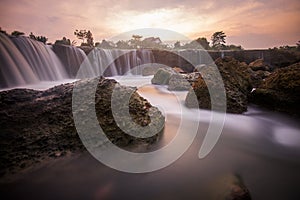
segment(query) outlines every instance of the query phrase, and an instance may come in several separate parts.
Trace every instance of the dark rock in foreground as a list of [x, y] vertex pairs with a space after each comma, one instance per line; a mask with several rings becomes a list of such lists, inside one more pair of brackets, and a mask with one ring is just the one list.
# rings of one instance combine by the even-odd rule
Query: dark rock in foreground
[[[72, 110], [72, 94], [75, 83], [62, 85], [43, 91], [38, 91], [27, 89], [17, 89], [0, 92], [0, 168], [1, 176], [7, 173], [11, 174], [17, 172], [22, 168], [26, 168], [45, 159], [52, 157], [59, 157], [67, 154], [71, 152], [82, 151], [84, 148], [78, 135], [74, 124]], [[99, 124], [110, 141], [119, 146], [123, 147], [132, 144], [145, 143], [151, 143], [157, 140], [164, 124], [164, 117], [158, 109], [151, 106], [149, 102], [138, 95], [135, 88], [120, 86], [115, 80], [107, 79], [100, 79], [97, 88], [95, 96], [95, 108]], [[133, 122], [141, 126], [151, 125], [159, 131], [154, 136], [146, 138], [137, 138], [130, 135], [126, 134], [119, 128], [114, 120], [111, 108], [111, 95], [114, 88], [124, 95], [129, 94], [131, 95], [129, 102], [129, 112]], [[76, 83], [83, 86], [82, 97], [84, 99], [84, 92], [90, 90], [92, 80], [84, 80]], [[83, 101], [84, 106], [88, 107], [89, 102]]]
[[250, 100], [254, 103], [271, 109], [289, 113], [298, 116], [300, 115], [300, 104], [299, 106], [300, 98], [300, 63], [296, 63], [296, 64], [283, 68], [277, 70], [267, 77], [262, 85], [251, 93]]
[[[206, 85], [210, 85], [210, 88], [218, 93], [218, 91], [222, 92], [222, 88], [219, 84], [222, 80], [216, 80], [222, 77], [225, 88], [226, 96], [227, 112], [234, 113], [242, 113], [247, 111], [248, 95], [252, 88], [251, 85], [251, 73], [249, 68], [247, 64], [240, 62], [230, 57], [226, 57], [222, 59], [220, 58], [215, 62], [221, 75], [221, 77], [217, 76], [215, 70], [208, 66], [203, 67], [201, 70], [201, 74], [207, 74], [206, 83], [203, 78], [204, 77], [199, 77], [187, 95], [185, 102], [187, 107], [198, 107], [204, 109], [211, 109], [211, 96]], [[216, 108], [222, 107], [222, 98], [218, 99], [217, 93], [214, 97], [217, 103]], [[193, 92], [195, 92], [197, 98], [197, 102], [195, 100]]]

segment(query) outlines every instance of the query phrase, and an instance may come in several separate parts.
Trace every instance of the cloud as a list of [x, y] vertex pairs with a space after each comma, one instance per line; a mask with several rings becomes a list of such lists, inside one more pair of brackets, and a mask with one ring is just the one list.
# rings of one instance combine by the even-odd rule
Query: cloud
[[33, 32], [39, 35], [46, 35], [52, 42], [65, 36], [71, 39], [76, 39], [72, 32], [76, 29], [90, 29], [98, 42], [104, 38], [109, 38], [120, 33], [138, 28], [166, 28], [186, 35], [191, 38], [203, 36], [210, 38], [211, 34], [216, 31], [223, 30], [228, 36], [228, 41], [233, 41], [243, 45], [247, 48], [260, 47], [267, 45], [273, 46], [279, 43], [292, 44], [299, 40], [300, 33], [298, 24], [300, 24], [300, 4], [299, 0], [220, 0], [203, 1], [195, 0], [155, 0], [147, 1], [125, 0], [121, 1], [117, 0], [103, 0], [99, 1], [89, 0], [60, 1], [56, 0], [48, 1], [2, 0], [0, 10], [0, 25], [4, 29], [11, 31], [18, 29], [27, 33]]

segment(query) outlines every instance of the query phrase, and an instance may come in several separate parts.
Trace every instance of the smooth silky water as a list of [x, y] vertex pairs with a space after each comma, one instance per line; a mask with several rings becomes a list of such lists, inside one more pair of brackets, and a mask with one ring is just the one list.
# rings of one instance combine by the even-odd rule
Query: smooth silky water
[[181, 109], [187, 109], [184, 105], [185, 92], [170, 92], [163, 86], [155, 86], [150, 84], [151, 77], [133, 76], [119, 76], [114, 78], [124, 85], [135, 86], [143, 86], [137, 91], [155, 106], [158, 106], [166, 117], [166, 123], [162, 138], [155, 144], [146, 147], [148, 151], [160, 148], [170, 142], [176, 135], [179, 126], [186, 126], [186, 135], [190, 134], [188, 127], [195, 120], [199, 120], [199, 127], [197, 136], [190, 148], [175, 162], [167, 167], [155, 172], [140, 174], [131, 174], [117, 171], [107, 167], [99, 162], [86, 152], [81, 154], [69, 156], [52, 161], [19, 177], [15, 182], [1, 186], [1, 193], [14, 198], [39, 199], [173, 199], [207, 199], [210, 192], [218, 193], [218, 189], [214, 189], [214, 184], [223, 177], [229, 174], [240, 175], [254, 200], [279, 199], [299, 199], [300, 195], [299, 187], [300, 175], [300, 125], [298, 120], [283, 114], [265, 110], [254, 106], [249, 106], [248, 111], [241, 115], [227, 114], [223, 130], [220, 138], [213, 150], [203, 159], [198, 158], [199, 150], [210, 122], [211, 112], [206, 110], [190, 110], [196, 115], [200, 113], [200, 119], [195, 118], [193, 114], [184, 117], [188, 119], [187, 123], [182, 125]]

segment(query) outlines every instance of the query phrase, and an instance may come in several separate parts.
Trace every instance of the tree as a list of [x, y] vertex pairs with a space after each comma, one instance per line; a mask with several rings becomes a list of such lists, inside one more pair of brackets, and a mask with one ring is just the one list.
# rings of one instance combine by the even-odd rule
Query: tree
[[16, 30], [12, 32], [11, 35], [14, 36], [19, 36], [24, 35], [24, 32], [16, 31]]
[[55, 45], [71, 45], [71, 43], [70, 39], [68, 39], [65, 37], [63, 37], [62, 40], [57, 40], [55, 41]]
[[132, 38], [137, 41], [140, 41], [143, 36], [139, 35], [132, 35]]
[[0, 33], [7, 35], [8, 35], [6, 31], [4, 30], [2, 30], [1, 26], [0, 28]]
[[44, 36], [38, 36], [37, 35], [36, 40], [44, 43], [45, 45], [46, 43], [48, 39], [49, 38], [47, 38]]
[[300, 40], [295, 44], [297, 45], [297, 49], [300, 50]]
[[46, 44], [46, 43], [48, 39], [49, 38], [47, 38], [44, 36], [36, 36], [31, 32], [29, 36], [31, 39], [39, 41], [45, 44]]
[[141, 38], [144, 36], [138, 35], [132, 35], [132, 40], [131, 38], [130, 43], [133, 47], [134, 48], [139, 48], [139, 47], [141, 43]]
[[[81, 46], [92, 46], [94, 45], [93, 38], [92, 34], [90, 30], [86, 31], [87, 30], [75, 30], [74, 34], [78, 39], [82, 40], [82, 42]], [[86, 39], [86, 44], [85, 42]]]
[[226, 36], [224, 32], [223, 31], [220, 31], [216, 32], [213, 34], [211, 38], [212, 42], [212, 47], [215, 49], [222, 49], [225, 45], [226, 41], [225, 43]]
[[180, 41], [176, 41], [174, 44], [174, 48], [177, 49], [181, 48], [181, 44]]
[[29, 36], [30, 38], [36, 40], [36, 36], [31, 32]]
[[88, 30], [88, 32], [86, 34], [87, 42], [88, 46], [94, 46], [93, 38], [92, 34], [90, 30]]
[[229, 45], [223, 46], [223, 49], [226, 50], [239, 51], [243, 50], [243, 47], [240, 45], [236, 46], [238, 45], [234, 45], [233, 44]]
[[205, 37], [201, 37], [200, 39], [200, 37], [195, 40], [199, 45], [201, 45], [202, 48], [207, 50], [208, 48], [209, 50], [209, 43]]
[[82, 43], [85, 43], [85, 39], [87, 34], [87, 31], [85, 30], [75, 30], [74, 34], [78, 39], [82, 40]]

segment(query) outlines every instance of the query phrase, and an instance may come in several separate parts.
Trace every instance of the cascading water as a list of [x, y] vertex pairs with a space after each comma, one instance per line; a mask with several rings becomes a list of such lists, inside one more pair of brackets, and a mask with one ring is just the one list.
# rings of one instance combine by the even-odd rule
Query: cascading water
[[61, 80], [67, 78], [67, 75], [63, 66], [60, 61], [56, 55], [52, 50], [50, 46], [46, 46], [40, 42], [22, 36], [16, 37], [9, 37], [3, 34], [0, 34], [0, 61], [1, 65], [0, 72], [0, 87], [3, 88], [18, 86], [29, 84], [37, 83], [40, 81], [52, 81]]
[[82, 49], [73, 46], [67, 45], [53, 45], [52, 50], [53, 48], [53, 50], [59, 58], [63, 64], [67, 73], [69, 78], [75, 78], [78, 70], [79, 69], [81, 64], [85, 61], [85, 65], [89, 65], [86, 67], [91, 67], [89, 62], [85, 60], [87, 56], [86, 55]]
[[12, 40], [16, 46], [23, 55], [31, 67], [38, 79], [42, 81], [49, 81], [60, 80], [68, 77], [63, 66], [58, 58], [49, 46], [47, 46], [40, 42], [35, 41], [31, 39], [24, 37], [20, 36], [22, 37], [16, 37], [12, 38]]
[[88, 59], [83, 62], [82, 67], [77, 77], [82, 78], [93, 77], [101, 75], [108, 76], [112, 76], [128, 74], [141, 75], [142, 73], [142, 69], [145, 64], [154, 63], [154, 58], [152, 54], [151, 50], [145, 50], [147, 49], [139, 50], [127, 50], [109, 49], [105, 49], [95, 48], [88, 54]]
[[10, 39], [10, 38], [5, 35], [0, 33], [0, 88], [11, 87], [18, 85], [23, 85], [25, 84], [38, 82], [38, 78], [34, 73], [31, 67], [23, 56]]
[[[11, 37], [1, 34], [0, 37], [0, 51], [1, 55], [0, 60], [1, 64], [0, 77], [0, 88], [8, 88], [18, 86], [23, 86], [29, 84], [37, 83], [40, 81], [58, 81], [69, 78], [89, 78], [101, 75], [110, 76], [129, 74], [141, 75], [144, 64], [153, 63], [154, 59], [151, 50], [141, 49], [143, 50], [130, 50], [104, 49], [94, 48], [87, 57], [81, 49], [71, 46], [60, 45], [48, 46], [42, 43], [23, 36], [15, 37]], [[78, 71], [81, 66], [80, 72]]]

